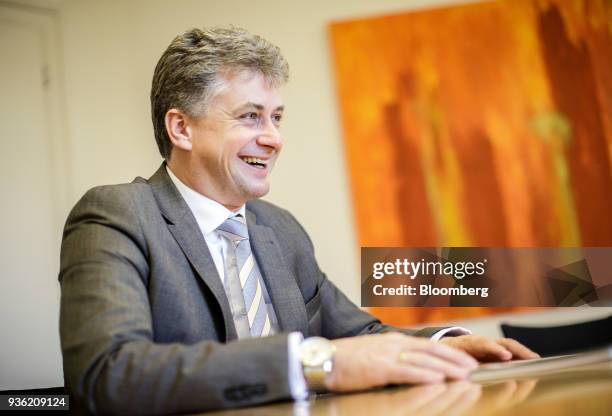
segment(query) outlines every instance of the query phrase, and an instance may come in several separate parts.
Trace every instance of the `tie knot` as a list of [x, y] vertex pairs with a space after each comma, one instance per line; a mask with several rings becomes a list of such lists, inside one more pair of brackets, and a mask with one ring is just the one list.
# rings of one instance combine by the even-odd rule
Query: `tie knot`
[[226, 220], [216, 229], [219, 233], [227, 238], [231, 241], [240, 241], [248, 239], [248, 235], [247, 226], [245, 221], [243, 217], [239, 214]]

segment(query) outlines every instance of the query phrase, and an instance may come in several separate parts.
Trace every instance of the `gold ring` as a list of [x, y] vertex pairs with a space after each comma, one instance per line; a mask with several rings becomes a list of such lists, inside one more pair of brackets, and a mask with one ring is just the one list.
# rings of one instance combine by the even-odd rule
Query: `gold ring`
[[408, 362], [409, 360], [409, 356], [407, 352], [403, 351], [399, 353], [398, 360], [400, 362]]

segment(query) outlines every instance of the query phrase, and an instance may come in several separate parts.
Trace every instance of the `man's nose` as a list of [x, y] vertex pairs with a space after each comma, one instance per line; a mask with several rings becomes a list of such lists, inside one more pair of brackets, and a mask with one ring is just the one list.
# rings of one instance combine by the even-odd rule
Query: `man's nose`
[[268, 146], [273, 148], [278, 152], [281, 148], [283, 143], [279, 128], [270, 121], [268, 121], [265, 126], [263, 131], [257, 139], [258, 144], [264, 146]]

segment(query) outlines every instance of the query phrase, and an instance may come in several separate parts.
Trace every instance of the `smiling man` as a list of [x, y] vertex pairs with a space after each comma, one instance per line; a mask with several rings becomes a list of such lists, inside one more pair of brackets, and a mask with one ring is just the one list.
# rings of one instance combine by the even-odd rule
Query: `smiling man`
[[73, 398], [72, 410], [96, 413], [142, 414], [195, 412], [286, 399], [301, 399], [316, 391], [354, 391], [390, 384], [418, 384], [465, 378], [479, 359], [503, 360], [535, 357], [531, 351], [511, 340], [490, 341], [458, 328], [429, 328], [418, 331], [388, 327], [350, 302], [319, 270], [309, 236], [289, 212], [259, 199], [269, 191], [269, 177], [282, 148], [280, 127], [283, 111], [281, 88], [288, 78], [288, 66], [278, 48], [260, 37], [235, 28], [189, 31], [175, 38], [160, 59], [155, 70], [151, 93], [154, 134], [164, 162], [150, 179], [136, 178], [133, 183], [93, 188], [77, 204], [67, 220], [62, 245], [60, 280], [62, 289], [60, 327], [66, 384]]
[[266, 195], [270, 188], [268, 177], [283, 146], [279, 130], [283, 109], [279, 87], [270, 80], [266, 80], [263, 74], [248, 70], [235, 70], [219, 74], [219, 81], [223, 86], [211, 99], [205, 117], [191, 116], [176, 108], [169, 109], [165, 116], [165, 125], [173, 149], [167, 167], [185, 184], [202, 195], [219, 203], [231, 211], [239, 210], [246, 202]]

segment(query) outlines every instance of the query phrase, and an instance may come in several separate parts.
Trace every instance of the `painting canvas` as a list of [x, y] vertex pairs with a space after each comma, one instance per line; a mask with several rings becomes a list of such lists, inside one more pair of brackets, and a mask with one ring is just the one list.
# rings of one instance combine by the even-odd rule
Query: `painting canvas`
[[[612, 1], [603, 0], [514, 0], [471, 4], [336, 22], [329, 27], [347, 164], [351, 187], [358, 238], [360, 246], [478, 246], [501, 247], [612, 246]], [[372, 309], [374, 313], [389, 323], [406, 324], [502, 312], [494, 309]]]

